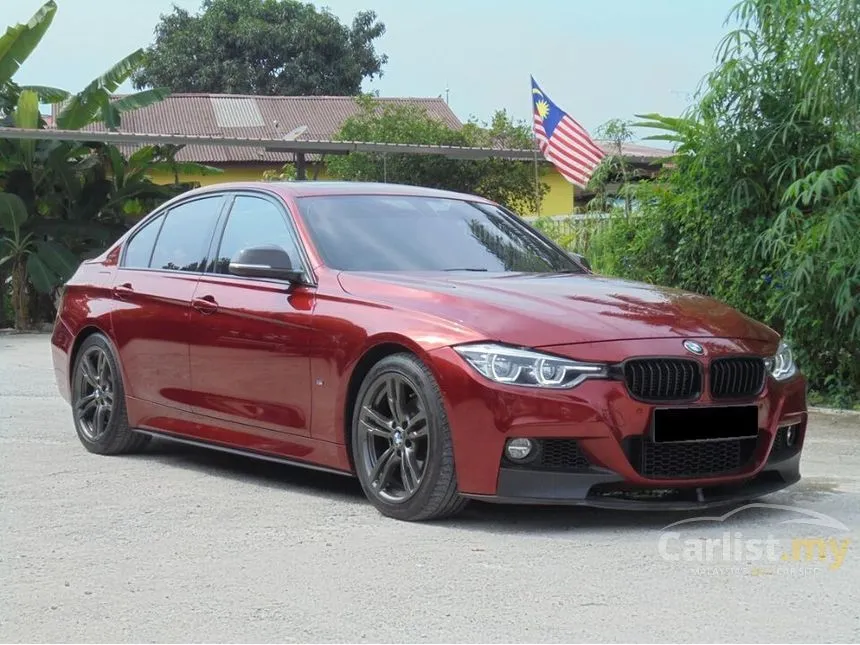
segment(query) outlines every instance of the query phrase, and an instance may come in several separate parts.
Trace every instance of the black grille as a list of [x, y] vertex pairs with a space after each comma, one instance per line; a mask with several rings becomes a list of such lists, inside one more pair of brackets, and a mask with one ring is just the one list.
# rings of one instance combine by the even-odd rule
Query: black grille
[[671, 479], [716, 476], [734, 473], [742, 469], [752, 459], [757, 443], [757, 438], [738, 439], [681, 443], [656, 443], [643, 439], [631, 454], [631, 462], [639, 473], [645, 477]]
[[564, 471], [588, 469], [590, 462], [581, 450], [576, 440], [566, 439], [547, 439], [542, 442], [539, 466], [547, 470], [560, 470]]
[[632, 359], [624, 364], [624, 375], [627, 388], [631, 395], [640, 400], [660, 402], [689, 400], [697, 398], [701, 391], [701, 373], [700, 364], [696, 361], [680, 359]]
[[533, 456], [524, 461], [514, 461], [504, 456], [502, 462], [505, 467], [518, 467], [535, 470], [566, 471], [576, 471], [589, 469], [591, 465], [589, 460], [579, 447], [577, 440], [573, 439], [545, 439], [536, 441], [537, 449]]
[[752, 397], [760, 393], [764, 385], [765, 371], [764, 361], [759, 358], [734, 357], [715, 359], [710, 365], [710, 383], [711, 395], [716, 399]]

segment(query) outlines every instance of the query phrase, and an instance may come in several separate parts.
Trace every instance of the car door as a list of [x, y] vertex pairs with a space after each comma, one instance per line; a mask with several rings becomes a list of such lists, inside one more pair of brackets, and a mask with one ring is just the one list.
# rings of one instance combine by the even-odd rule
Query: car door
[[220, 194], [178, 203], [153, 218], [133, 235], [124, 246], [113, 284], [114, 309], [111, 315], [112, 328], [124, 373], [127, 396], [158, 405], [190, 411], [189, 320], [192, 299], [197, 282], [204, 269], [206, 257], [226, 197]]
[[282, 280], [244, 277], [229, 274], [229, 262], [241, 249], [276, 244], [287, 252], [294, 268], [302, 268], [308, 277], [311, 273], [288, 212], [278, 200], [261, 194], [243, 193], [235, 196], [221, 230], [215, 258], [196, 286], [191, 315], [190, 351], [194, 412], [201, 416], [242, 424], [246, 427], [302, 435], [310, 435], [311, 386], [310, 379], [310, 352], [315, 342], [312, 324], [315, 290], [313, 286], [296, 285]]

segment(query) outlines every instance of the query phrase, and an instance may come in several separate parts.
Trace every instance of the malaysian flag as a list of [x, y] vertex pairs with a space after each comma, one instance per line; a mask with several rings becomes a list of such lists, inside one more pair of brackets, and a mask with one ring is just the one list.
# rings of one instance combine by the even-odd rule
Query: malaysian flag
[[605, 155], [601, 148], [591, 139], [585, 129], [575, 120], [555, 105], [542, 91], [532, 77], [533, 121], [533, 130], [541, 152], [569, 182], [584, 188], [587, 184], [593, 172]]

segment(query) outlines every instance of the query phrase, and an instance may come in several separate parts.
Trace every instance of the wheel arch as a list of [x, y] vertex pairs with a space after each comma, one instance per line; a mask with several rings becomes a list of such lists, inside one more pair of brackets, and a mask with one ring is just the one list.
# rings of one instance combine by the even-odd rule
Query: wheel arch
[[435, 375], [435, 371], [427, 353], [414, 341], [406, 337], [395, 335], [385, 335], [372, 340], [370, 344], [364, 349], [354, 364], [350, 372], [344, 398], [342, 432], [345, 445], [351, 468], [355, 468], [352, 450], [352, 433], [353, 413], [358, 394], [364, 379], [373, 366], [389, 356], [402, 353], [411, 354], [423, 362]]
[[70, 387], [74, 371], [75, 362], [80, 348], [88, 338], [96, 334], [101, 334], [110, 340], [106, 331], [94, 324], [88, 323], [76, 335], [69, 352], [69, 361], [67, 379]]

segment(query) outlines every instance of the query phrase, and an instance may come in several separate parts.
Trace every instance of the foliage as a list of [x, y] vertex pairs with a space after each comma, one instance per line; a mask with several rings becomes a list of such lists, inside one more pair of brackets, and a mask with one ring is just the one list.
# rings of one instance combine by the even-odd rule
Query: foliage
[[69, 277], [78, 266], [78, 258], [62, 245], [51, 239], [42, 239], [32, 227], [30, 215], [21, 197], [8, 193], [0, 193], [0, 266], [10, 266], [12, 275], [13, 307], [16, 313], [16, 327], [20, 329], [27, 326], [28, 318], [28, 304], [26, 288], [27, 279], [38, 289], [43, 292], [49, 291], [54, 284]]
[[266, 170], [263, 174], [263, 180], [268, 181], [294, 181], [297, 177], [297, 173], [295, 165], [292, 163], [287, 163], [282, 168], [277, 171]]
[[143, 50], [137, 50], [114, 65], [102, 75], [94, 80], [65, 104], [56, 119], [56, 126], [61, 129], [78, 130], [98, 120], [112, 130], [119, 128], [122, 112], [142, 108], [163, 100], [169, 93], [166, 88], [156, 88], [125, 96], [117, 100], [112, 100], [112, 95], [144, 61], [145, 56]]
[[[537, 209], [537, 198], [545, 193], [547, 186], [541, 182], [536, 192], [534, 166], [522, 162], [499, 159], [469, 160], [447, 158], [439, 155], [351, 153], [345, 156], [332, 158], [329, 162], [329, 169], [333, 176], [343, 179], [410, 184], [476, 194], [504, 204], [515, 210], [532, 212]], [[339, 140], [387, 143], [438, 145], [464, 147], [511, 147], [528, 149], [532, 147], [528, 126], [513, 122], [504, 111], [497, 112], [489, 124], [480, 124], [473, 120], [458, 131], [429, 116], [426, 111], [416, 106], [405, 105], [379, 104], [370, 96], [357, 98], [361, 107], [360, 113], [346, 121], [337, 136]]]
[[195, 15], [174, 6], [173, 12], [162, 16], [157, 26], [155, 43], [147, 50], [147, 62], [133, 77], [136, 88], [159, 85], [168, 86], [175, 92], [275, 95], [354, 95], [359, 93], [362, 81], [379, 75], [388, 58], [375, 52], [374, 42], [385, 33], [385, 27], [371, 10], [357, 13], [351, 26], [344, 25], [328, 10], [317, 10], [312, 4], [291, 0], [204, 0], [201, 12]]
[[[623, 211], [626, 217], [631, 214], [633, 194], [631, 182], [633, 175], [630, 162], [623, 152], [624, 144], [634, 140], [630, 122], [620, 119], [612, 119], [599, 127], [596, 134], [598, 139], [609, 142], [611, 148], [593, 173], [589, 181], [589, 187], [595, 194], [588, 204], [589, 211], [609, 212], [614, 208], [617, 196], [623, 200]], [[618, 183], [617, 191], [609, 189]]]
[[[147, 145], [126, 159], [116, 146], [59, 141], [0, 139], [0, 248], [0, 296], [5, 295], [5, 272], [11, 273], [12, 299], [17, 328], [29, 325], [30, 301], [39, 299], [38, 293], [48, 294], [71, 276], [82, 258], [97, 253], [126, 229], [129, 219], [187, 187], [183, 186], [158, 186], [149, 179], [148, 173], [175, 166], [175, 151]], [[75, 95], [52, 88], [18, 86], [11, 76], [47, 32], [57, 6], [49, 0], [27, 24], [10, 27], [0, 41], [0, 75], [0, 106], [0, 124], [35, 130], [46, 127], [39, 110], [40, 100], [63, 102], [56, 123], [63, 129], [79, 129], [99, 121], [110, 128], [119, 126], [122, 113], [163, 99], [165, 90], [150, 90], [112, 100], [112, 94], [143, 60], [140, 50], [123, 59]], [[215, 170], [204, 167], [195, 168], [201, 174]]]
[[0, 40], [0, 85], [4, 85], [10, 81], [23, 63], [35, 49], [51, 25], [57, 10], [57, 6], [55, 0], [49, 0], [37, 11], [27, 23], [10, 26]]
[[791, 340], [813, 388], [837, 403], [860, 399], [860, 78], [857, 74], [860, 45], [860, 4], [853, 0], [742, 0], [733, 11], [739, 26], [722, 41], [716, 69], [706, 78], [693, 109], [681, 118], [642, 114], [642, 126], [660, 129], [655, 138], [675, 142], [676, 150], [658, 181], [640, 186], [636, 195], [644, 207], [640, 216], [628, 220], [616, 219], [593, 242], [594, 265], [602, 271], [686, 288], [712, 295], [771, 325]]
[[[549, 165], [542, 160], [538, 162], [538, 177], [536, 182], [535, 164], [499, 158], [491, 158], [474, 163], [478, 171], [478, 182], [471, 191], [494, 201], [504, 204], [517, 213], [533, 213], [538, 211], [540, 203], [548, 190], [548, 185], [538, 179]], [[536, 148], [530, 124], [514, 121], [504, 109], [494, 113], [489, 123], [479, 123], [473, 119], [465, 125], [463, 131], [466, 137], [467, 145], [475, 147], [515, 149], [526, 150]]]

